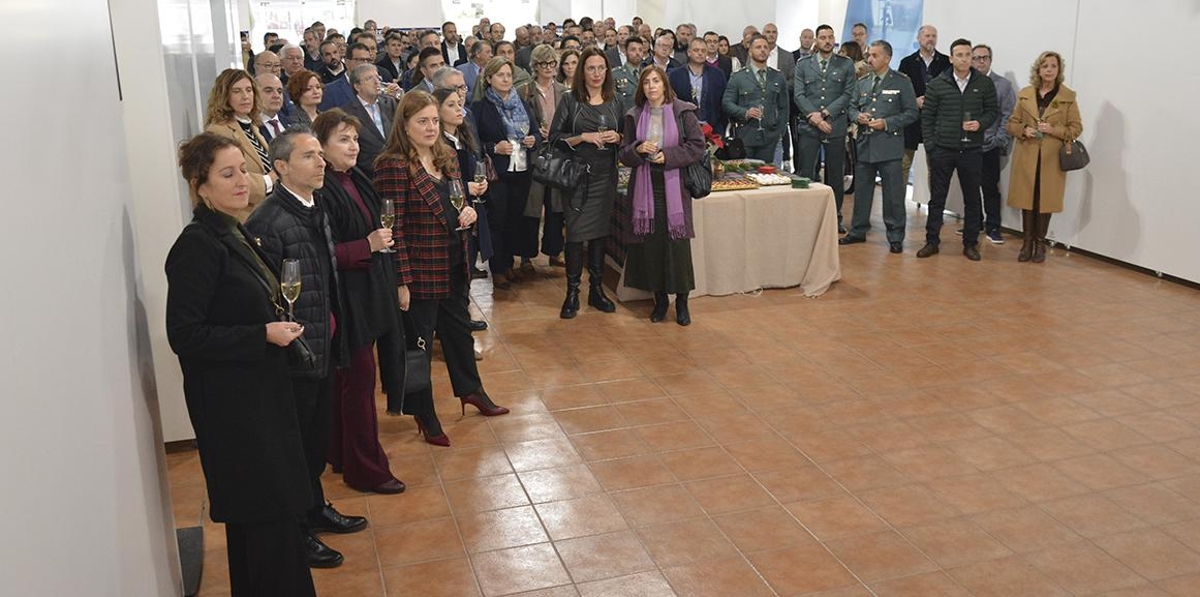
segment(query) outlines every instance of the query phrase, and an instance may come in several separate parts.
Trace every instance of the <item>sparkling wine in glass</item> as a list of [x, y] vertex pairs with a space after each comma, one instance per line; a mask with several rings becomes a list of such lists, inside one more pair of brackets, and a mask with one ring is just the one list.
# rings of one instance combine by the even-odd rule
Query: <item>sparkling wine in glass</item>
[[289, 306], [289, 319], [294, 322], [294, 303], [297, 299], [301, 290], [300, 264], [298, 259], [284, 259], [282, 264], [281, 279], [280, 285], [282, 294]]
[[661, 149], [662, 143], [663, 131], [661, 122], [658, 122], [657, 119], [652, 119], [649, 125], [648, 132], [648, 141], [656, 145]]
[[473, 182], [480, 184], [486, 182], [486, 165], [481, 159], [475, 163], [473, 178]]
[[[466, 195], [460, 180], [456, 178], [450, 180], [449, 193], [450, 204], [459, 212], [466, 206]], [[458, 231], [468, 230], [470, 226], [460, 226], [455, 229]]]
[[757, 119], [757, 129], [760, 131], [764, 130], [762, 124], [765, 109], [765, 105], [760, 102], [751, 107], [760, 110], [760, 115]]
[[[390, 229], [393, 227], [395, 219], [393, 199], [384, 199], [381, 206], [380, 217], [381, 224], [383, 228]], [[383, 248], [379, 251], [383, 253], [395, 253], [395, 250], [388, 247]]]
[[972, 120], [972, 116], [970, 112], [963, 112], [963, 135], [961, 139], [962, 142], [970, 142], [970, 139], [965, 127], [966, 127], [966, 123]]
[[597, 132], [602, 134], [610, 130], [609, 124], [606, 115], [602, 114], [598, 116]]

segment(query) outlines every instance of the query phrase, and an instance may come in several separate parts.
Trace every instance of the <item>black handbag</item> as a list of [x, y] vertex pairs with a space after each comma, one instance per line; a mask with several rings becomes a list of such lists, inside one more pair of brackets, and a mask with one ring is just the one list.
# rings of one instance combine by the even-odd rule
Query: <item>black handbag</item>
[[425, 339], [419, 336], [411, 322], [410, 316], [405, 312], [403, 316], [406, 330], [405, 331], [407, 345], [404, 354], [405, 365], [404, 394], [408, 394], [427, 390], [431, 384], [431, 373], [430, 360], [427, 354]]
[[706, 151], [700, 160], [685, 167], [683, 174], [685, 187], [693, 199], [699, 199], [708, 196], [711, 192], [713, 180], [713, 176], [709, 153]]
[[724, 146], [716, 151], [716, 158], [723, 160], [743, 159], [747, 156], [744, 143], [740, 138], [732, 137], [728, 137], [723, 140]]
[[533, 180], [544, 185], [563, 191], [570, 191], [580, 187], [585, 177], [590, 172], [590, 166], [574, 160], [573, 152], [560, 146], [566, 142], [554, 143], [548, 143], [544, 144], [535, 151], [531, 163], [531, 172]]
[[1059, 155], [1061, 171], [1071, 171], [1083, 169], [1090, 163], [1090, 157], [1086, 148], [1082, 142], [1077, 140], [1065, 141], [1060, 150]]

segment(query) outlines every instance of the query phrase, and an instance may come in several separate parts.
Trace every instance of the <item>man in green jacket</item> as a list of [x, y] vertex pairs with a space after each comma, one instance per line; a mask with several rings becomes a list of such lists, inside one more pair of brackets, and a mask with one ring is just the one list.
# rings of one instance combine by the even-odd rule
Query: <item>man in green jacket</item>
[[734, 127], [734, 136], [742, 140], [746, 150], [747, 158], [755, 159], [774, 164], [775, 148], [788, 124], [789, 108], [788, 88], [785, 76], [779, 71], [768, 66], [769, 44], [764, 36], [756, 34], [751, 37], [749, 53], [750, 64], [731, 75], [722, 100], [722, 107]]
[[815, 53], [796, 62], [794, 69], [794, 100], [800, 111], [796, 134], [800, 137], [797, 170], [801, 176], [816, 180], [822, 149], [824, 154], [825, 172], [824, 182], [833, 188], [838, 221], [839, 233], [844, 233], [842, 211], [845, 185], [843, 181], [845, 162], [848, 121], [846, 112], [856, 93], [855, 63], [848, 57], [834, 53], [835, 35], [831, 26], [823, 24], [817, 27]]
[[978, 241], [981, 213], [980, 192], [984, 131], [1000, 116], [995, 88], [991, 79], [971, 67], [972, 43], [960, 37], [951, 44], [951, 68], [928, 83], [921, 118], [922, 131], [930, 170], [930, 196], [926, 230], [926, 245], [916, 253], [918, 258], [926, 258], [938, 253], [944, 208], [952, 175], [957, 171], [964, 201], [963, 255], [973, 261], [979, 261]]

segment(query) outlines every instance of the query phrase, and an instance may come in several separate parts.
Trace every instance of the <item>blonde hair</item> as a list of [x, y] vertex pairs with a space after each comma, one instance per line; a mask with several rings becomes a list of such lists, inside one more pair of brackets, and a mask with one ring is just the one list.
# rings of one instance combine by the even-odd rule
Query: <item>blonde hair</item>
[[254, 96], [254, 106], [251, 113], [252, 118], [263, 111], [263, 98], [259, 87], [253, 76], [243, 69], [227, 69], [218, 75], [211, 90], [207, 104], [205, 126], [213, 124], [221, 124], [234, 120], [234, 113], [229, 103], [232, 87], [243, 79], [248, 80], [252, 85]]
[[491, 86], [489, 79], [499, 71], [503, 67], [507, 65], [515, 80], [515, 67], [511, 61], [504, 57], [497, 56], [490, 59], [477, 80], [477, 85], [481, 85], [485, 93]]
[[1030, 84], [1035, 88], [1040, 87], [1041, 81], [1039, 74], [1040, 67], [1046, 59], [1052, 57], [1056, 59], [1059, 67], [1057, 76], [1055, 82], [1055, 86], [1061, 86], [1064, 80], [1065, 67], [1065, 63], [1061, 55], [1054, 51], [1043, 51], [1036, 59], [1031, 67], [1030, 74]]

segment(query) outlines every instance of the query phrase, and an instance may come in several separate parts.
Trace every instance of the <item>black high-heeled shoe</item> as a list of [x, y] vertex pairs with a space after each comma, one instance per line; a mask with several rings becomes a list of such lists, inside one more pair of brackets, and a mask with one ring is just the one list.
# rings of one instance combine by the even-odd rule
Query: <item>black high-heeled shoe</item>
[[465, 407], [468, 403], [474, 406], [485, 416], [497, 416], [507, 414], [510, 412], [507, 408], [496, 405], [481, 388], [477, 391], [460, 398], [462, 409], [462, 413], [465, 417]]
[[431, 421], [423, 422], [419, 416], [413, 415], [417, 425], [418, 434], [423, 435], [426, 443], [443, 447], [450, 447], [450, 441], [448, 437], [441, 428], [440, 423], [436, 418], [436, 414]]

